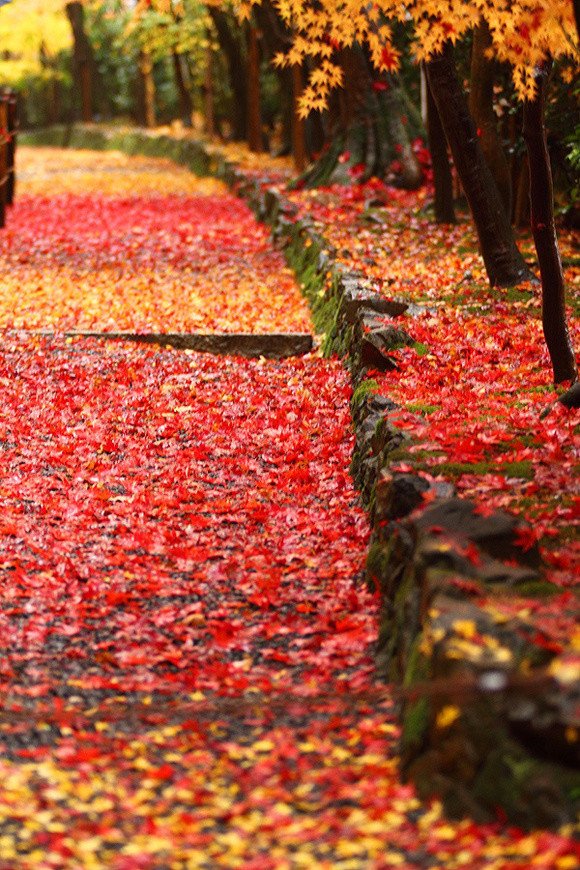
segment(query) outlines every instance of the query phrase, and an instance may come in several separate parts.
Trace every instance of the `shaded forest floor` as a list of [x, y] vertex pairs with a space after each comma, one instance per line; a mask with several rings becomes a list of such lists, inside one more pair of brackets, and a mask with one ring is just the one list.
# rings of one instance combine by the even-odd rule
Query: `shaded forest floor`
[[[283, 361], [233, 359], [85, 339], [43, 338], [25, 331], [103, 328], [173, 330], [311, 329], [309, 315], [285, 262], [272, 250], [265, 229], [216, 181], [199, 180], [163, 161], [118, 155], [22, 150], [20, 196], [0, 237], [2, 300], [0, 447], [5, 471], [0, 487], [0, 678], [3, 704], [0, 744], [0, 868], [116, 867], [116, 869], [219, 866], [251, 868], [326, 867], [503, 868], [535, 866], [562, 870], [576, 866], [571, 830], [526, 833], [501, 824], [445, 821], [438, 803], [422, 804], [397, 775], [397, 726], [390, 692], [374, 676], [377, 600], [360, 582], [369, 530], [347, 470], [352, 446], [347, 375], [338, 361], [314, 355]], [[540, 434], [541, 444], [515, 444], [548, 396], [527, 343], [533, 323], [514, 333], [516, 372], [504, 328], [490, 349], [502, 411], [497, 438], [478, 415], [483, 394], [475, 381], [462, 321], [435, 319], [436, 300], [412, 323], [426, 349], [399, 353], [405, 385], [377, 378], [379, 389], [424, 405], [425, 364], [455, 384], [470, 363], [465, 409], [473, 402], [474, 430], [456, 436], [462, 424], [455, 394], [429, 396], [429, 407], [408, 408], [417, 438], [447, 438], [437, 450], [447, 461], [478, 462], [502, 439], [533, 452], [504, 462], [529, 463], [535, 477], [495, 468], [487, 491], [545, 498], [536, 524], [539, 540], [549, 543], [555, 493], [535, 469], [557, 469], [560, 490], [571, 469], [571, 418], [558, 410]], [[359, 244], [354, 215], [368, 206], [355, 202], [342, 222], [337, 215], [344, 191], [295, 198], [337, 213], [316, 215], [327, 231], [347, 224]], [[571, 542], [553, 550], [554, 580], [563, 594], [571, 594]], [[348, 250], [344, 238], [329, 239], [350, 258], [359, 256], [354, 241]], [[565, 526], [572, 528], [567, 498], [558, 503]], [[372, 231], [365, 244], [388, 251]], [[474, 455], [458, 454], [460, 443], [473, 444]], [[521, 398], [516, 380], [535, 386]]]

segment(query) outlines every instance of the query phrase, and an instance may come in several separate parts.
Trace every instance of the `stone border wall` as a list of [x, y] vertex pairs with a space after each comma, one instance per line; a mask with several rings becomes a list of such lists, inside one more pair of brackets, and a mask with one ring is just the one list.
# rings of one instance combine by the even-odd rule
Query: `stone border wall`
[[197, 142], [136, 131], [126, 133], [78, 127], [51, 129], [21, 137], [32, 144], [111, 149], [170, 158], [198, 173], [220, 176], [270, 226], [275, 243], [283, 249], [312, 308], [316, 329], [325, 335], [325, 350], [342, 356], [353, 379], [352, 413], [357, 440], [351, 468], [370, 516], [372, 532], [366, 581], [380, 589], [382, 608], [377, 660], [384, 676], [402, 686], [402, 773], [414, 781], [421, 797], [439, 796], [454, 817], [467, 812], [478, 821], [493, 820], [499, 811], [520, 827], [558, 826], [575, 820], [580, 800], [579, 720], [580, 688], [575, 678], [578, 663], [534, 642], [525, 615], [503, 618], [494, 613], [494, 596], [551, 596], [556, 590], [543, 580], [538, 548], [523, 550], [516, 541], [524, 523], [501, 511], [482, 517], [470, 501], [458, 497], [450, 483], [431, 484], [419, 471], [393, 471], [403, 460], [408, 468], [415, 464], [409, 436], [395, 425], [396, 406], [378, 392], [369, 372], [395, 366], [389, 352], [414, 340], [396, 321], [403, 312], [414, 314], [412, 306], [376, 295], [362, 276], [336, 262], [333, 251], [307, 218], [297, 219], [295, 207], [281, 195]]

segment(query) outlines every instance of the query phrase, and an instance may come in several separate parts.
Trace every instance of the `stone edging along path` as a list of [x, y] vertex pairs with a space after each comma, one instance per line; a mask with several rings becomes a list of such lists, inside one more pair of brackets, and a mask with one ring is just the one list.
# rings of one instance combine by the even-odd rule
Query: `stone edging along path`
[[[195, 140], [132, 130], [127, 132], [89, 127], [57, 128], [26, 135], [27, 144], [109, 149], [170, 158], [201, 175], [217, 175], [270, 226], [275, 243], [283, 249], [309, 301], [318, 332], [325, 332], [325, 351], [341, 354], [351, 373], [354, 390], [351, 408], [357, 437], [352, 469], [370, 516], [372, 532], [366, 579], [380, 589], [382, 609], [378, 649], [379, 666], [388, 679], [403, 685], [402, 771], [414, 781], [422, 798], [437, 794], [453, 816], [467, 812], [478, 820], [493, 819], [499, 806], [510, 821], [525, 827], [558, 825], [575, 820], [580, 794], [578, 770], [578, 682], [566, 679], [566, 662], [556, 661], [556, 653], [533, 644], [524, 616], [497, 619], [493, 612], [493, 595], [549, 594], [537, 546], [525, 551], [515, 543], [522, 521], [498, 510], [489, 516], [478, 515], [472, 502], [458, 497], [450, 483], [431, 483], [417, 473], [392, 471], [402, 460], [412, 466], [411, 438], [393, 423], [397, 406], [379, 394], [368, 371], [393, 367], [388, 351], [413, 342], [413, 337], [396, 323], [402, 313], [413, 314], [412, 306], [376, 295], [362, 277], [337, 262], [327, 242], [317, 233], [307, 218], [296, 219], [294, 207], [279, 193]], [[473, 585], [485, 594], [486, 604], [474, 603]]]
[[[277, 359], [305, 354], [311, 352], [314, 346], [313, 336], [308, 333], [160, 333], [110, 332], [83, 330], [73, 330], [64, 333], [64, 337], [97, 338], [114, 341], [129, 341], [137, 343], [152, 344], [221, 355], [235, 355], [250, 358], [257, 358], [261, 357]], [[51, 336], [55, 333], [48, 330], [40, 330], [42, 336]]]

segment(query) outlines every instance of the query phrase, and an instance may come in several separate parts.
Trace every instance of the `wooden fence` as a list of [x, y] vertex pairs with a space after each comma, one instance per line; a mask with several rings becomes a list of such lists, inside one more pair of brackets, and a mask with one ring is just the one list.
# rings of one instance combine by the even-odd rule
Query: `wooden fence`
[[18, 120], [17, 115], [17, 103], [16, 94], [8, 89], [1, 89], [0, 94], [0, 227], [5, 227], [6, 208], [13, 203], [15, 190], [15, 162], [16, 136]]

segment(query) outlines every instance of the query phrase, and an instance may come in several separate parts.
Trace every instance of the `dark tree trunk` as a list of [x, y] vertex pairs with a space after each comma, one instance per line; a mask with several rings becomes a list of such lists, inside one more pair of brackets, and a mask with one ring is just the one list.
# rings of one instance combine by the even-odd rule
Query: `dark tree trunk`
[[304, 120], [299, 116], [299, 102], [303, 88], [302, 70], [299, 64], [294, 64], [291, 69], [292, 77], [292, 88], [291, 127], [292, 149], [295, 169], [299, 172], [303, 172], [305, 168], [307, 161]]
[[495, 181], [503, 203], [506, 214], [511, 220], [512, 207], [511, 202], [511, 176], [509, 166], [504, 149], [498, 135], [497, 120], [494, 109], [494, 87], [496, 64], [494, 60], [489, 58], [486, 53], [492, 45], [491, 33], [486, 23], [482, 23], [474, 30], [471, 65], [469, 108], [475, 123], [484, 155]]
[[44, 41], [42, 41], [39, 50], [39, 62], [42, 68], [47, 72], [46, 83], [46, 112], [45, 119], [48, 124], [57, 124], [60, 116], [60, 86], [55, 74], [57, 65], [54, 59], [50, 54]]
[[437, 108], [428, 81], [426, 81], [428, 140], [432, 163], [435, 198], [434, 196], [435, 218], [437, 223], [448, 224], [455, 223], [456, 219], [454, 206], [453, 181], [445, 134]]
[[573, 0], [573, 4], [577, 34], [580, 39], [580, 0]]
[[247, 31], [248, 68], [247, 91], [248, 121], [248, 133], [247, 140], [250, 151], [260, 154], [263, 150], [263, 141], [260, 96], [260, 52], [257, 28], [249, 23]]
[[427, 76], [451, 151], [456, 169], [467, 197], [478, 235], [481, 251], [491, 286], [512, 286], [532, 277], [515, 243], [512, 229], [494, 180], [485, 160], [474, 123], [469, 111], [462, 88], [457, 76], [452, 45], [448, 42], [443, 50], [426, 63]]
[[174, 51], [172, 57], [176, 87], [178, 92], [181, 118], [186, 126], [190, 126], [192, 121], [192, 116], [193, 106], [192, 99], [186, 84], [182, 63], [182, 56], [178, 53]]
[[540, 268], [542, 287], [542, 319], [544, 333], [552, 364], [555, 383], [577, 379], [576, 361], [566, 321], [565, 300], [565, 287], [555, 227], [553, 201], [553, 184], [544, 123], [546, 88], [552, 61], [545, 61], [536, 71], [535, 79], [537, 90], [535, 99], [524, 102], [524, 136], [528, 154], [530, 174], [531, 225]]
[[155, 100], [155, 85], [153, 75], [153, 63], [150, 54], [142, 49], [139, 56], [139, 122], [148, 128], [153, 128], [156, 123]]
[[213, 61], [213, 52], [211, 46], [208, 45], [206, 52], [206, 61], [204, 83], [204, 103], [205, 131], [208, 136], [212, 137], [215, 133], [214, 91], [213, 70], [214, 66]]
[[93, 98], [92, 75], [94, 63], [92, 48], [84, 29], [84, 9], [82, 3], [77, 1], [66, 3], [66, 12], [71, 25], [74, 43], [73, 52], [75, 84], [80, 97], [81, 119], [85, 122], [91, 122], [93, 111]]
[[227, 15], [213, 6], [208, 6], [208, 12], [214, 24], [220, 46], [226, 57], [230, 85], [233, 95], [232, 115], [231, 119], [232, 131], [232, 138], [236, 141], [246, 140], [247, 124], [247, 91], [246, 87], [247, 73], [247, 65], [243, 56], [240, 43], [236, 40], [235, 31], [231, 26]]

